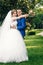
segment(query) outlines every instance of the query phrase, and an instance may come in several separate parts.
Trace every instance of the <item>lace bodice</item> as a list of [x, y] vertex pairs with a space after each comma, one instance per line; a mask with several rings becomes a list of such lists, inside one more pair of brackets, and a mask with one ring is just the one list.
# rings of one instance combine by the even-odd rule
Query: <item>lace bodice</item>
[[10, 25], [13, 26], [14, 25], [17, 29], [17, 21], [15, 20], [16, 21], [12, 21]]

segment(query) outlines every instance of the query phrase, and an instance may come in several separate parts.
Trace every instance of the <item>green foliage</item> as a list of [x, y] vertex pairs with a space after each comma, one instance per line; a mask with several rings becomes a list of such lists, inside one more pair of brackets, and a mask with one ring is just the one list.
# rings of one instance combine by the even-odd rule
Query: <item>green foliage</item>
[[0, 0], [0, 21], [2, 21], [5, 17], [8, 11], [12, 9], [16, 8], [16, 6], [17, 0]]
[[33, 28], [43, 28], [43, 14], [39, 14], [37, 15], [33, 18], [31, 23], [33, 26]]
[[26, 34], [28, 35], [35, 35], [37, 33], [35, 31], [31, 31]]
[[28, 10], [32, 8], [33, 9], [35, 4], [35, 0], [0, 0], [0, 20], [3, 20], [5, 17], [8, 11], [12, 9], [20, 8], [24, 11], [22, 12], [26, 12], [25, 13], [30, 11]]
[[[43, 5], [43, 0], [0, 0], [0, 21], [3, 21], [3, 20], [8, 12], [8, 11], [12, 9], [16, 9], [20, 8], [23, 12], [24, 13], [29, 13], [30, 8], [31, 9], [34, 10], [36, 14], [35, 17], [29, 17], [28, 20], [30, 19], [31, 28], [43, 28], [43, 19], [42, 21], [43, 15], [43, 9], [35, 9], [36, 4], [39, 3], [42, 5]], [[0, 22], [1, 25], [2, 22]], [[30, 29], [30, 28], [29, 27], [29, 29]]]
[[32, 30], [27, 30], [26, 32], [26, 36], [36, 35], [41, 32], [43, 31], [43, 29], [30, 29]]

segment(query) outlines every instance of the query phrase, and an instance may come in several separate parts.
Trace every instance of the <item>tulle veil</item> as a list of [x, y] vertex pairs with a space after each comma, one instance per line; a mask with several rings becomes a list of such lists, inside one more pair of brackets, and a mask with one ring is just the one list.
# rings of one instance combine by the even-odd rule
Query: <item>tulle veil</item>
[[5, 33], [10, 29], [11, 17], [11, 10], [10, 10], [4, 20], [1, 27], [0, 33], [2, 34], [4, 31]]

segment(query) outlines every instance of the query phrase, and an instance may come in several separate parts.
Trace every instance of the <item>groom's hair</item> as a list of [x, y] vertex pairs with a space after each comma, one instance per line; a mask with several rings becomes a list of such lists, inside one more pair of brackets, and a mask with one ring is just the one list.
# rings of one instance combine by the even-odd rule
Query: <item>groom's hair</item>
[[17, 8], [17, 10], [21, 10], [22, 12], [22, 9], [21, 8]]
[[22, 13], [22, 10], [21, 9], [17, 9], [17, 11], [21, 11]]

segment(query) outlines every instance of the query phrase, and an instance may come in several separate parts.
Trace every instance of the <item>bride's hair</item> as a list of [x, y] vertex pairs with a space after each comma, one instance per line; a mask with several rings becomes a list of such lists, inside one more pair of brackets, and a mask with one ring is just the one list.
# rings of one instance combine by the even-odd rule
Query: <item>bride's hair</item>
[[11, 9], [11, 14], [12, 16], [14, 12], [18, 13], [17, 12], [16, 8], [15, 10], [14, 8], [12, 11]]

